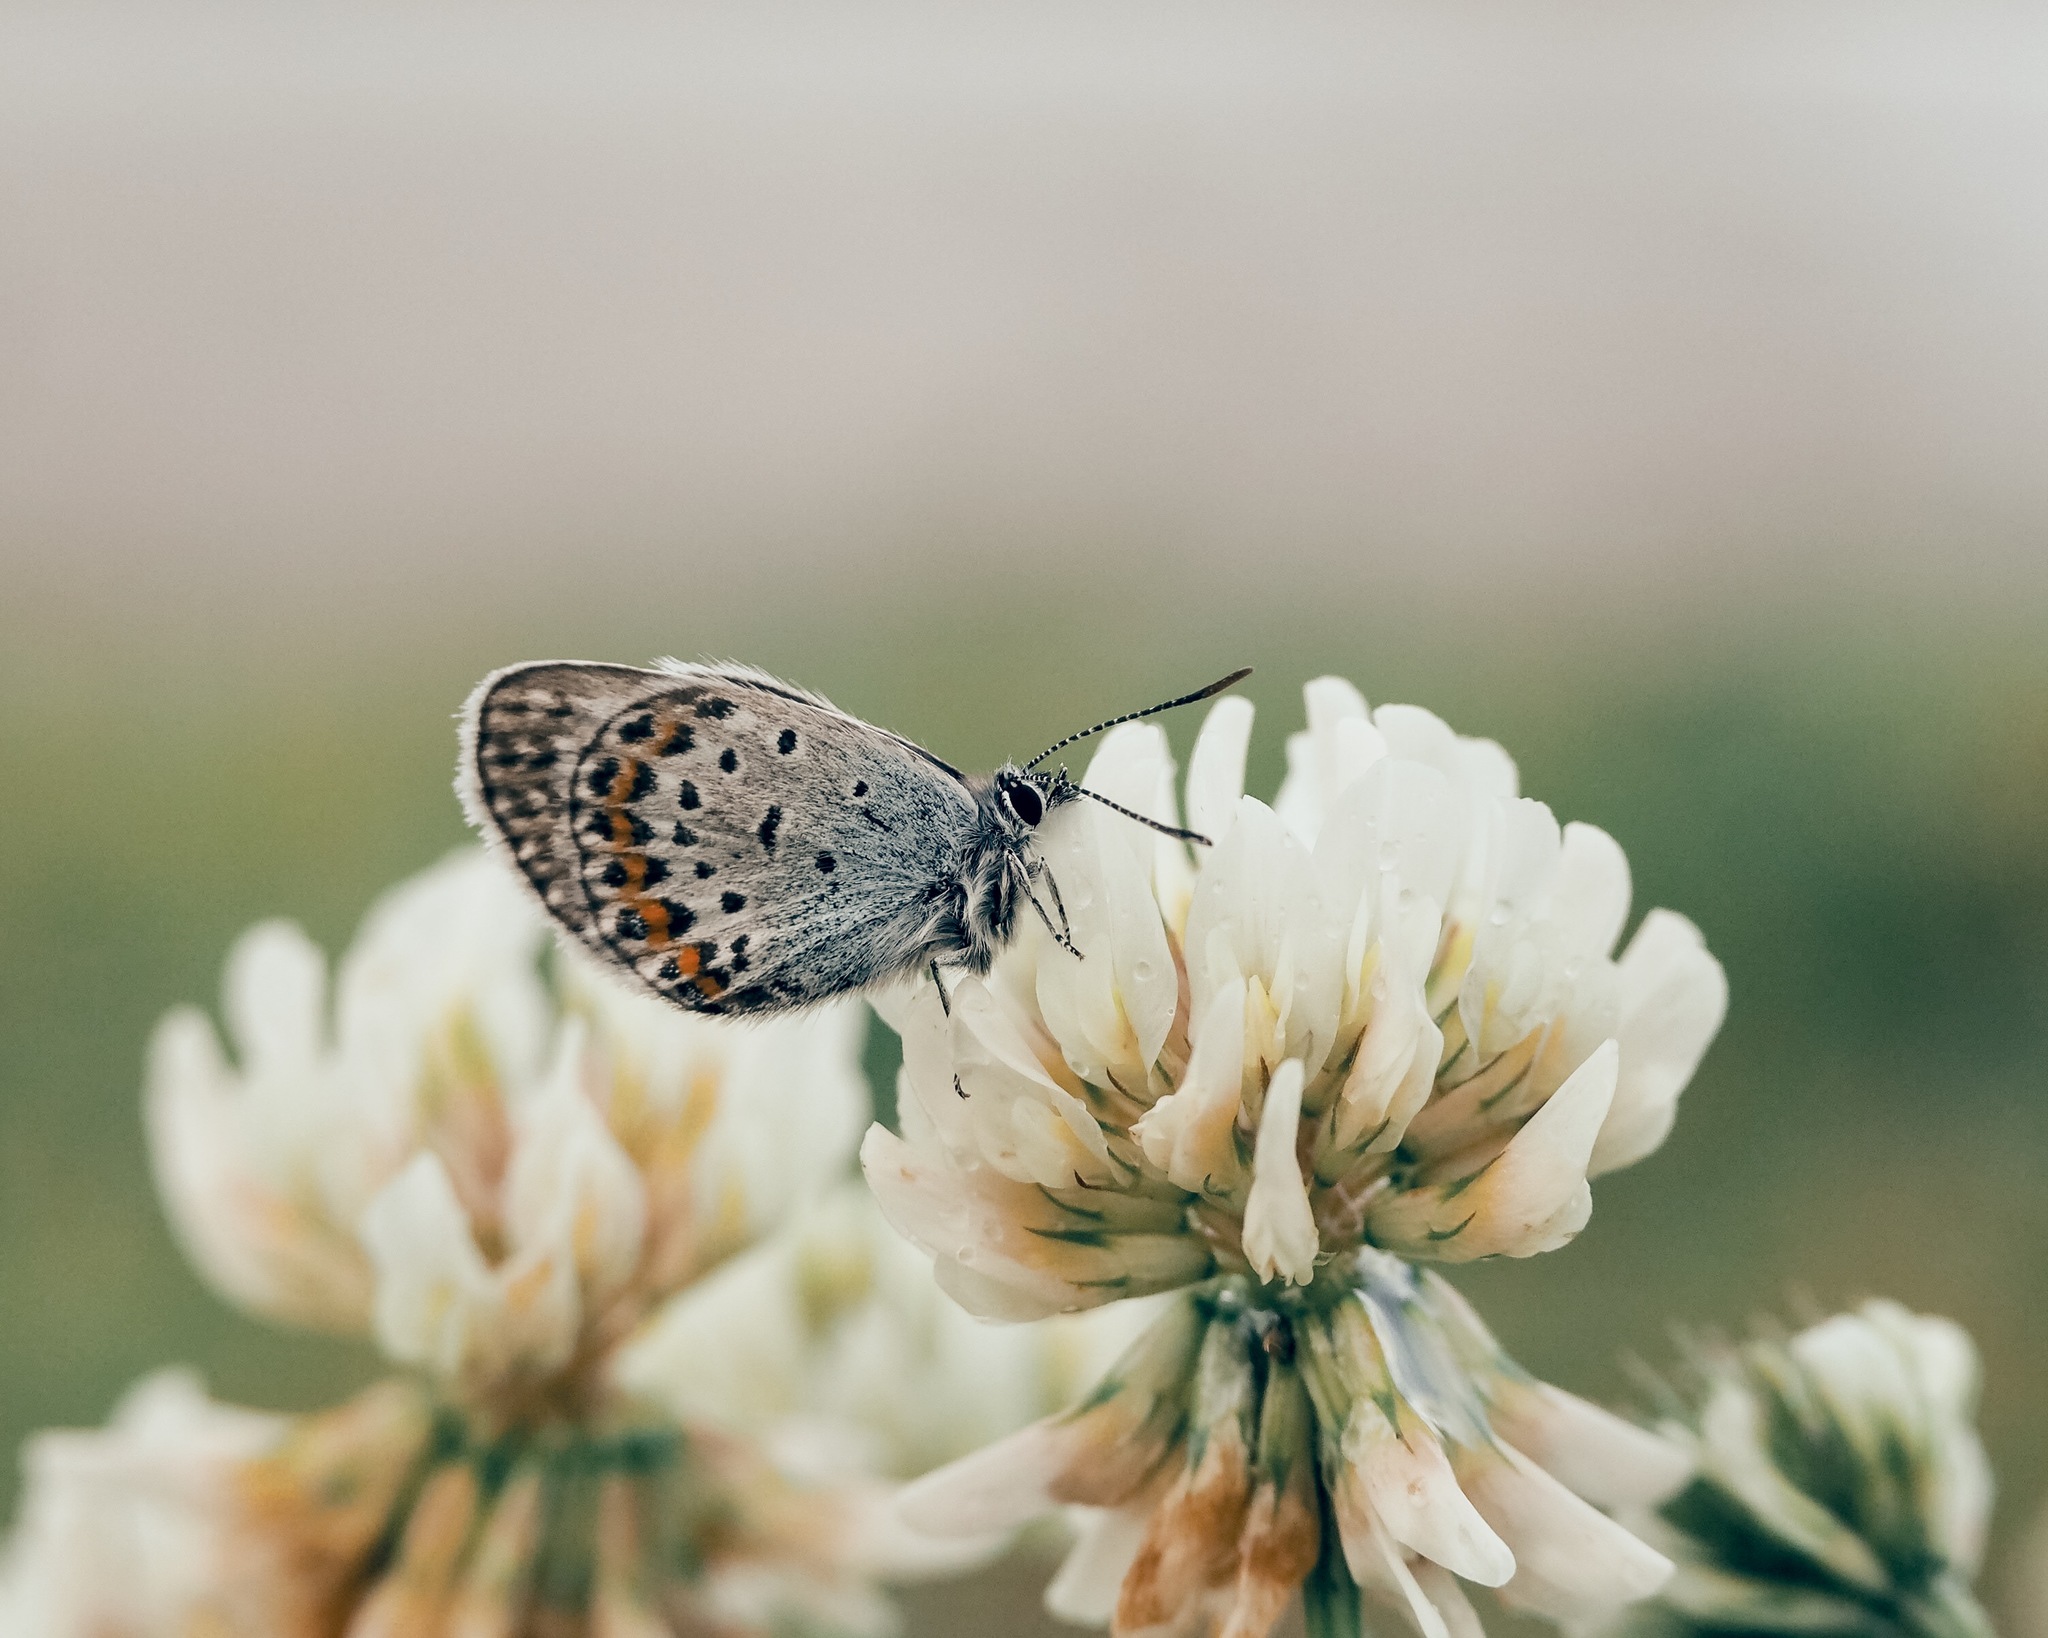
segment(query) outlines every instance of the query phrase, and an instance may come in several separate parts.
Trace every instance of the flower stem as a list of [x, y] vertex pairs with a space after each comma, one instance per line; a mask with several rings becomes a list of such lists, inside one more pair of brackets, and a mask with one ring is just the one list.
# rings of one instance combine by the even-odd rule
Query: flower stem
[[1307, 1638], [1356, 1638], [1365, 1630], [1361, 1595], [1343, 1557], [1339, 1528], [1326, 1486], [1318, 1486], [1321, 1512], [1320, 1550], [1317, 1563], [1302, 1589]]

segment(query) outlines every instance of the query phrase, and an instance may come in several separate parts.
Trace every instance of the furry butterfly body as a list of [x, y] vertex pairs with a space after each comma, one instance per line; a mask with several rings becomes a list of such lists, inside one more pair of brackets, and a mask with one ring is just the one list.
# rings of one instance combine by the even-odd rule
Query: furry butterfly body
[[840, 711], [824, 699], [747, 667], [666, 664], [655, 670], [583, 662], [542, 662], [508, 667], [483, 680], [465, 707], [458, 788], [471, 821], [502, 850], [554, 920], [594, 954], [664, 998], [700, 1014], [759, 1014], [789, 1010], [940, 965], [985, 972], [1026, 912], [1051, 917], [1032, 892], [1043, 871], [1029, 838], [1048, 813], [1086, 793], [1066, 777], [1008, 765], [989, 776], [968, 776], [916, 745]]

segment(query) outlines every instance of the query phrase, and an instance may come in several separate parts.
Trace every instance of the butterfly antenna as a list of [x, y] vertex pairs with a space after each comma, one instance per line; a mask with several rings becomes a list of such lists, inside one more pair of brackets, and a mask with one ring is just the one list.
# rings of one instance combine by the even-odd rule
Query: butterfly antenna
[[1069, 788], [1074, 794], [1090, 798], [1120, 814], [1169, 837], [1205, 846], [1213, 845], [1210, 838], [1200, 833], [1168, 825], [1122, 805], [1084, 786], [1070, 784]]
[[[1253, 673], [1251, 667], [1239, 669], [1199, 690], [1148, 708], [1115, 717], [1061, 739], [1024, 765], [1026, 769], [1035, 768], [1053, 754], [1078, 741], [1125, 723], [1149, 717], [1209, 698], [1233, 686]], [[1154, 823], [1140, 815], [1131, 814], [1146, 823]], [[1168, 834], [1183, 835], [1188, 833], [1168, 830]], [[1154, 828], [1168, 829], [1155, 824]]]

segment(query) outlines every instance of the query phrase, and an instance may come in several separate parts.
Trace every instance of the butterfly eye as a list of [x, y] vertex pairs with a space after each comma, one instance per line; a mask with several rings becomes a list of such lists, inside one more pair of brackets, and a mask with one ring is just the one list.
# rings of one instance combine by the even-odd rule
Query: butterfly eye
[[1044, 803], [1042, 795], [1034, 784], [1026, 780], [1006, 781], [1002, 788], [1002, 795], [1005, 805], [1014, 819], [1027, 829], [1034, 829], [1044, 818]]

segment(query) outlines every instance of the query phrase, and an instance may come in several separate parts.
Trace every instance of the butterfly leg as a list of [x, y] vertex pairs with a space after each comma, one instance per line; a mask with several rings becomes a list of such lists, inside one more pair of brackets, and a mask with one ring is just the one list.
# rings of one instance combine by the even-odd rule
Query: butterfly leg
[[[938, 994], [943, 1013], [949, 1020], [951, 1015], [950, 1001], [941, 976], [938, 964], [935, 958], [929, 964], [929, 972]], [[956, 1072], [952, 1078], [955, 1092], [958, 1097], [964, 1100], [968, 1097]]]
[[1078, 959], [1083, 957], [1066, 930], [1054, 924], [1050, 915], [1031, 888], [1031, 874], [1013, 853], [1010, 857], [1010, 868], [1019, 879], [1020, 889], [1056, 943]]
[[1057, 882], [1056, 878], [1049, 865], [1042, 860], [1034, 861], [1038, 870], [1042, 871], [1052, 896], [1055, 909], [1058, 914], [1062, 932], [1070, 949], [1072, 948], [1070, 923]]

